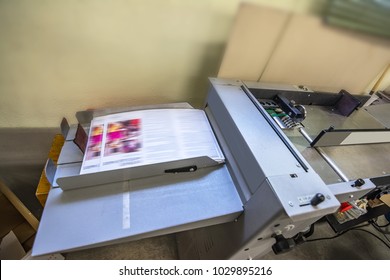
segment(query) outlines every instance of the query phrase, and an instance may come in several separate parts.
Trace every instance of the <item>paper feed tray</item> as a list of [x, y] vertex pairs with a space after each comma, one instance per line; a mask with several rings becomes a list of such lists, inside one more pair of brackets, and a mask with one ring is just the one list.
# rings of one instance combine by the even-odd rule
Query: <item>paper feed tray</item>
[[[100, 185], [152, 176], [160, 175], [165, 173], [188, 172], [196, 171], [198, 169], [218, 165], [225, 161], [216, 160], [207, 155], [202, 153], [195, 156], [182, 156], [178, 158], [167, 158], [169, 159], [153, 162], [144, 162], [138, 165], [119, 166], [110, 170], [100, 170], [89, 173], [82, 172], [85, 159], [84, 151], [81, 151], [77, 142], [77, 132], [82, 126], [81, 130], [88, 130], [94, 117], [100, 117], [105, 114], [116, 113], [121, 113], [126, 114], [136, 111], [153, 112], [147, 110], [160, 109], [171, 109], [175, 112], [179, 110], [191, 112], [189, 110], [198, 111], [194, 109], [187, 103], [173, 103], [171, 104], [125, 108], [78, 112], [76, 115], [79, 122], [79, 126], [73, 125], [69, 125], [66, 119], [62, 119], [61, 130], [66, 140], [62, 148], [57, 164], [48, 159], [45, 169], [49, 181], [54, 188], [59, 187], [64, 190]], [[199, 121], [209, 124], [206, 118]], [[215, 139], [217, 150], [220, 150], [216, 141]], [[178, 149], [176, 146], [171, 149]], [[220, 153], [223, 159], [222, 151]], [[105, 158], [105, 155], [100, 158]]]
[[49, 194], [36, 237], [32, 254], [36, 256], [58, 252], [63, 252], [105, 245], [166, 234], [233, 221], [238, 217], [243, 210], [242, 203], [225, 164], [199, 169], [195, 172], [173, 174], [173, 173], [98, 186], [91, 188], [82, 188], [63, 192], [61, 188], [52, 188]]
[[72, 162], [65, 164], [56, 165], [53, 161], [49, 159], [46, 165], [45, 171], [49, 181], [54, 188], [59, 187], [63, 190], [68, 190], [86, 187], [101, 185], [147, 177], [160, 175], [167, 173], [194, 172], [198, 169], [218, 165], [219, 163], [206, 156], [200, 157], [179, 160], [146, 165], [99, 172], [86, 174], [79, 174], [81, 165], [81, 162]]

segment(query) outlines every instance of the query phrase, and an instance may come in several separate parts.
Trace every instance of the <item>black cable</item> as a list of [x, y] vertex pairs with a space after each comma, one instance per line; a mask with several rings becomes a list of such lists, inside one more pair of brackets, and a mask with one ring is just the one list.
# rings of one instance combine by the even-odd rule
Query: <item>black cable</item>
[[372, 226], [378, 231], [383, 234], [390, 234], [390, 232], [385, 231], [375, 223], [373, 223]]
[[382, 234], [386, 240], [390, 243], [390, 239], [386, 236], [389, 234], [390, 234], [390, 232], [386, 232], [381, 229], [377, 224], [377, 223], [373, 221], [372, 224], [372, 225], [374, 228], [376, 230]]
[[389, 245], [382, 239], [380, 237], [369, 231], [362, 229], [362, 227], [365, 227], [371, 224], [366, 224], [364, 225], [363, 225], [351, 228], [341, 233], [331, 237], [327, 237], [314, 239], [306, 240], [306, 242], [311, 242], [323, 240], [329, 240], [337, 238], [343, 235], [348, 232], [353, 230], [362, 231], [368, 233], [376, 238], [381, 241], [384, 245], [390, 249], [390, 245]]
[[380, 228], [384, 228], [389, 226], [390, 224], [390, 222], [384, 225], [378, 225], [377, 220], [374, 221], [373, 219], [373, 223], [376, 223], [374, 224]]
[[378, 227], [383, 228], [388, 227], [390, 224], [390, 222], [385, 225], [377, 225]]
[[384, 231], [382, 228], [384, 227], [379, 226], [376, 221], [372, 220], [370, 220], [369, 223], [371, 223], [371, 224], [376, 230], [385, 235], [388, 234], [390, 234], [390, 232]]
[[351, 228], [336, 235], [331, 237], [326, 237], [322, 238], [312, 239], [306, 240], [306, 242], [310, 242], [323, 240], [327, 240], [334, 239], [346, 233], [351, 230], [360, 228], [365, 227], [371, 225], [369, 224], [366, 224], [362, 225]]
[[369, 231], [362, 229], [356, 228], [358, 229], [354, 229], [352, 230], [362, 231], [368, 233], [376, 238], [381, 241], [384, 245], [390, 249], [390, 245], [389, 245], [382, 239], [373, 233]]
[[309, 237], [314, 233], [315, 227], [315, 223], [311, 224], [311, 225], [308, 231], [303, 234], [303, 235], [305, 238]]
[[327, 237], [314, 239], [306, 240], [306, 242], [311, 242], [325, 240], [329, 240], [334, 239], [342, 235], [347, 232], [348, 231], [341, 233], [332, 237]]

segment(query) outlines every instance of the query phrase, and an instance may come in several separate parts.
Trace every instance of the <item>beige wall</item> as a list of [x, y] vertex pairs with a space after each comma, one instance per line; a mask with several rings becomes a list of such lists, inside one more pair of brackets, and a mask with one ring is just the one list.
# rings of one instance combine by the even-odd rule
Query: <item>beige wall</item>
[[[83, 0], [12, 0], [0, 0], [0, 127], [57, 127], [64, 115], [71, 123], [75, 121], [74, 115], [76, 111], [93, 108], [187, 101], [194, 106], [201, 106], [207, 91], [207, 76], [216, 76], [230, 30], [240, 1], [236, 0]], [[257, 0], [248, 2], [264, 3], [285, 9], [305, 12], [318, 10], [325, 1], [295, 0], [273, 1]]]
[[[344, 89], [354, 94], [367, 94], [372, 91], [383, 90], [390, 84], [390, 40], [388, 39], [331, 25], [325, 24], [323, 18], [311, 14], [293, 13], [259, 5], [247, 4], [240, 6], [234, 25], [231, 30], [228, 42], [217, 77], [257, 81], [269, 83], [305, 85], [312, 89], [334, 92]], [[384, 69], [388, 69], [384, 75]]]

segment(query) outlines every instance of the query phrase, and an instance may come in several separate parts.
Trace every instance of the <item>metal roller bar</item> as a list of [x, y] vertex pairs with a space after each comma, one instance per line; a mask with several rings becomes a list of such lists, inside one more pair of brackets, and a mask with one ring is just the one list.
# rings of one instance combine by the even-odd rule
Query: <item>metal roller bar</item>
[[[344, 182], [349, 182], [349, 179], [335, 163], [323, 150], [323, 149], [319, 147], [314, 147], [323, 158], [330, 166], [340, 177]], [[310, 143], [313, 141], [306, 131], [305, 132], [304, 128], [300, 128], [299, 130], [305, 139]]]

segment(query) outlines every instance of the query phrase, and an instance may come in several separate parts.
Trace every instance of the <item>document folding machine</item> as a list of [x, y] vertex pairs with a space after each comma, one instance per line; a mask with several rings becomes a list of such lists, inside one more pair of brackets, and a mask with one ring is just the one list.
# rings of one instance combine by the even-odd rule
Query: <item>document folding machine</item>
[[[179, 257], [183, 259], [251, 259], [258, 258], [273, 250], [276, 254], [285, 252], [304, 241], [312, 224], [324, 217], [333, 216], [337, 213], [342, 203], [362, 198], [375, 191], [384, 191], [390, 188], [390, 169], [389, 118], [384, 111], [362, 106], [368, 102], [369, 96], [354, 96], [344, 91], [337, 93], [315, 92], [304, 86], [277, 85], [216, 78], [210, 78], [210, 87], [204, 108], [206, 115], [225, 157], [225, 164], [202, 164], [206, 159], [189, 159], [180, 164], [201, 167], [192, 172], [160, 173], [154, 171], [148, 177], [148, 168], [140, 170], [143, 176], [128, 177], [116, 174], [116, 182], [99, 184], [99, 177], [93, 187], [62, 189], [59, 177], [73, 176], [71, 183], [76, 185], [81, 156], [71, 140], [75, 137], [71, 127], [66, 132], [66, 142], [60, 154], [67, 162], [59, 162], [56, 166], [48, 165], [46, 170], [53, 183], [41, 220], [33, 250], [33, 255], [63, 252], [140, 239], [163, 234], [176, 233]], [[84, 114], [78, 114], [79, 123], [86, 127], [92, 118]], [[186, 108], [188, 104], [165, 105]], [[383, 211], [389, 211], [386, 204]]]

